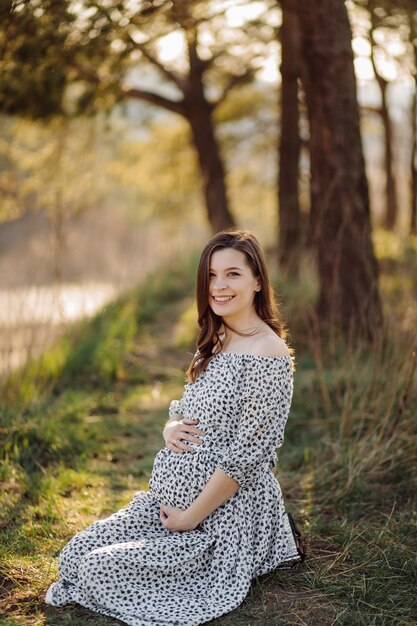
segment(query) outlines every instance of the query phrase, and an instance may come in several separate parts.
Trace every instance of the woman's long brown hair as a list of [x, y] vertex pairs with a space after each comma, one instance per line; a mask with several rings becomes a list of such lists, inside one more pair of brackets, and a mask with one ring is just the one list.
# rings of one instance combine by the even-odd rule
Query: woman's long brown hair
[[[242, 336], [250, 336], [256, 332], [243, 333], [231, 327], [219, 316], [214, 313], [209, 304], [210, 263], [212, 254], [219, 249], [230, 248], [243, 252], [255, 278], [259, 279], [261, 289], [254, 294], [254, 306], [259, 317], [274, 330], [279, 337], [285, 340], [287, 330], [284, 322], [279, 312], [274, 291], [270, 281], [264, 255], [256, 236], [249, 230], [230, 228], [222, 231], [213, 236], [202, 251], [197, 271], [196, 288], [196, 296], [198, 316], [198, 324], [200, 328], [200, 332], [197, 342], [197, 348], [199, 353], [194, 356], [186, 373], [189, 381], [194, 382], [205, 369], [210, 361], [223, 347], [219, 332], [222, 325]], [[289, 348], [290, 353], [293, 354], [293, 349]], [[216, 345], [216, 353], [213, 352]]]

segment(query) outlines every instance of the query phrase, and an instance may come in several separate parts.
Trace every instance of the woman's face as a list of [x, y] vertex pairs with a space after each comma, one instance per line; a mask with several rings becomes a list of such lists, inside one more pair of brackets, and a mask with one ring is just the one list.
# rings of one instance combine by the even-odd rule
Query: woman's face
[[212, 253], [210, 262], [209, 303], [214, 313], [222, 317], [233, 317], [248, 313], [253, 310], [254, 295], [260, 286], [259, 280], [254, 277], [251, 269], [247, 263], [246, 255], [241, 251], [230, 248], [223, 248]]

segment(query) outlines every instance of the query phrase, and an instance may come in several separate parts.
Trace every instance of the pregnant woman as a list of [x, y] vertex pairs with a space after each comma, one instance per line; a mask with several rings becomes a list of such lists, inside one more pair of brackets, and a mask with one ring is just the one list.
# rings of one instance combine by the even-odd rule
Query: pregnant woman
[[231, 229], [216, 234], [203, 249], [197, 273], [197, 303], [200, 332], [195, 353], [187, 372], [187, 379], [181, 399], [171, 401], [168, 420], [164, 430], [165, 447], [156, 454], [148, 490], [137, 492], [127, 506], [108, 517], [97, 521], [76, 535], [62, 550], [59, 557], [60, 580], [49, 587], [45, 601], [55, 606], [77, 603], [99, 613], [117, 618], [132, 626], [198, 626], [237, 607], [247, 595], [253, 578], [301, 560], [285, 509], [280, 486], [271, 469], [276, 463], [276, 448], [282, 444], [293, 391], [293, 359], [285, 343], [285, 330], [277, 309], [263, 254], [257, 239], [249, 230]]

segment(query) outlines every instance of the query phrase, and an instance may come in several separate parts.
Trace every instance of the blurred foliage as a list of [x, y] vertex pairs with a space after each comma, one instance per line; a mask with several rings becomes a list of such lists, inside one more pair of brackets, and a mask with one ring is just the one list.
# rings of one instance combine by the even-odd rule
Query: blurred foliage
[[64, 220], [79, 212], [97, 205], [104, 197], [105, 182], [100, 166], [100, 154], [96, 142], [96, 122], [88, 119], [69, 120], [61, 117], [39, 122], [2, 116], [0, 128], [0, 187], [3, 198], [0, 209], [0, 220], [8, 219], [32, 212], [43, 212], [53, 219], [60, 215]]
[[[1, 16], [0, 41], [3, 51], [3, 70], [4, 82], [0, 82], [0, 110], [38, 117], [64, 112], [71, 114], [111, 108], [124, 94], [133, 72], [151, 68], [167, 83], [180, 90], [187, 87], [185, 77], [192, 81], [196, 76], [196, 70], [203, 72], [205, 85], [221, 99], [235, 86], [250, 81], [262, 62], [275, 38], [275, 28], [279, 20], [278, 6], [273, 2], [260, 3], [237, 20], [233, 5], [195, 0], [185, 3], [146, 3], [122, 1], [110, 3], [98, 0], [84, 0], [80, 2], [45, 0], [15, 0], [3, 3]], [[161, 52], [167, 37], [176, 39], [179, 45], [179, 57], [165, 61]], [[193, 68], [189, 66], [190, 50], [197, 60]], [[51, 90], [51, 81], [60, 87]]]
[[411, 0], [352, 0], [351, 7], [351, 12], [353, 31], [355, 36], [361, 37], [368, 41], [368, 53], [365, 57], [369, 57], [371, 44], [370, 35], [372, 27], [375, 40], [373, 44], [375, 49], [375, 64], [378, 72], [384, 80], [389, 82], [393, 80], [404, 80], [416, 74], [416, 58], [417, 42], [413, 39], [410, 26], [412, 20], [417, 26], [417, 16], [415, 3]]
[[[0, 81], [0, 110], [37, 117], [47, 117], [53, 112], [70, 117], [81, 112], [112, 111], [111, 115], [66, 121], [62, 118], [38, 127], [3, 117], [0, 126], [0, 220], [17, 217], [31, 210], [46, 209], [53, 215], [67, 216], [104, 201], [122, 207], [134, 219], [149, 219], [156, 215], [175, 221], [180, 213], [187, 218], [192, 211], [199, 221], [203, 205], [198, 169], [187, 124], [179, 115], [167, 124], [167, 118], [157, 116], [143, 105], [131, 101], [115, 106], [122, 97], [123, 83], [130, 86], [159, 85], [162, 92], [175, 100], [178, 88], [173, 77], [184, 81], [188, 71], [187, 31], [196, 36], [207, 95], [212, 102], [219, 102], [213, 113], [226, 164], [228, 192], [234, 214], [249, 227], [259, 227], [258, 207], [262, 208], [266, 233], [271, 233], [271, 242], [276, 239], [276, 142], [278, 137], [276, 88], [253, 80], [267, 58], [279, 58], [278, 47], [280, 12], [277, 2], [241, 8], [240, 3], [209, 3], [197, 1], [190, 3], [151, 5], [119, 1], [111, 4], [90, 0], [79, 3], [35, 0], [20, 0], [1, 4], [0, 41], [2, 51]], [[415, 17], [412, 2], [356, 0], [348, 3], [354, 34], [366, 40], [368, 29], [367, 13], [371, 4], [379, 20], [376, 32], [380, 69], [394, 67], [400, 79], [416, 73], [409, 23]], [[303, 211], [308, 211], [308, 161], [303, 156], [300, 175]], [[132, 103], [142, 107], [137, 120], [130, 119]], [[179, 53], [170, 56], [165, 47], [171, 41]], [[379, 209], [381, 194], [375, 194], [375, 208]], [[104, 132], [107, 125], [115, 131]], [[363, 51], [355, 56], [368, 57]]]
[[[0, 209], [0, 220], [10, 219], [31, 212], [43, 211], [54, 220], [67, 220], [79, 212], [103, 205], [113, 207], [137, 223], [159, 218], [170, 231], [186, 219], [204, 223], [203, 200], [196, 156], [190, 141], [190, 131], [186, 122], [179, 117], [167, 123], [166, 118], [134, 121], [125, 116], [124, 107], [117, 107], [111, 115], [100, 114], [94, 117], [67, 119], [61, 117], [41, 122], [3, 116], [0, 126], [0, 187], [3, 199]], [[247, 86], [235, 90], [216, 112], [220, 143], [228, 164], [226, 173], [231, 205], [239, 221], [254, 229], [272, 245], [275, 238], [276, 205], [275, 188], [275, 101], [268, 92]], [[258, 221], [258, 210], [262, 206], [263, 224]]]
[[131, 213], [139, 212], [141, 219], [151, 219], [155, 214], [170, 221], [178, 219], [179, 212], [184, 219], [195, 211], [196, 207], [201, 208], [202, 202], [199, 177], [195, 155], [190, 144], [190, 134], [188, 126], [183, 120], [179, 119], [168, 124], [155, 121], [142, 131], [141, 136], [133, 139], [127, 132], [123, 137], [115, 138], [113, 149], [105, 168], [107, 180], [112, 183], [114, 198], [126, 203]]
[[180, 207], [185, 214], [202, 205], [194, 155], [187, 140], [188, 135], [181, 120], [172, 125], [156, 124], [152, 127], [142, 129], [141, 137], [133, 142], [128, 125], [116, 121], [113, 127], [106, 117], [69, 119], [55, 118], [44, 123], [3, 117], [0, 129], [0, 188], [4, 197], [0, 209], [0, 220], [15, 218], [30, 212], [43, 212], [53, 219], [59, 216], [65, 220], [78, 213], [105, 203], [123, 211], [137, 221], [144, 221], [156, 215], [163, 218], [173, 217]]
[[[91, 111], [104, 108], [109, 109], [114, 105], [118, 95], [118, 77], [123, 71], [123, 55], [112, 53], [112, 40], [109, 26], [97, 12], [88, 8], [81, 14], [79, 3], [51, 0], [6, 0], [1, 7], [0, 41], [2, 52], [2, 69], [0, 83], [0, 110], [9, 114], [17, 114], [34, 118], [41, 118], [57, 115]], [[95, 74], [91, 68], [98, 69]]]
[[17, 0], [2, 0], [0, 11], [0, 47], [2, 51], [0, 79], [0, 110], [6, 113], [26, 115], [39, 118], [62, 112], [62, 104], [64, 93], [68, 81], [67, 70], [61, 61], [65, 42], [70, 34], [75, 17], [69, 13], [67, 3], [50, 0], [36, 0], [30, 3]]

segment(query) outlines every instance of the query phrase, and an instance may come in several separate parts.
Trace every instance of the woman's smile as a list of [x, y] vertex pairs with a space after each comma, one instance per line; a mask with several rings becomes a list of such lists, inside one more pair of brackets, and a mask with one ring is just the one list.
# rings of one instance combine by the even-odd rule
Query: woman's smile
[[225, 304], [231, 301], [235, 296], [233, 295], [231, 296], [212, 296], [213, 300], [218, 304]]

